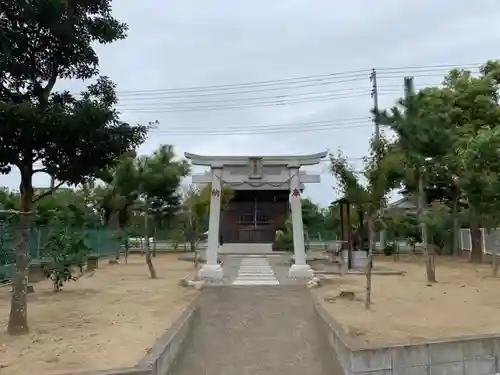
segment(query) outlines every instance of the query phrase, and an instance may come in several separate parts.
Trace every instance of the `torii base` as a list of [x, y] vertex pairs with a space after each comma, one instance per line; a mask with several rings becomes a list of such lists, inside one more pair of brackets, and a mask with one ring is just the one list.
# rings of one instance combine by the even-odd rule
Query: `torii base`
[[289, 277], [292, 278], [304, 278], [308, 279], [313, 277], [314, 273], [312, 269], [309, 265], [298, 265], [294, 264], [290, 267], [289, 272]]

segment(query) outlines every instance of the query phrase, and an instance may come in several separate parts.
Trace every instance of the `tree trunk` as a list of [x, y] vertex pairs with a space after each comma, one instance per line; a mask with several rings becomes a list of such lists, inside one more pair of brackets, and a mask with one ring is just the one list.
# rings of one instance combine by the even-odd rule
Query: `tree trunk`
[[368, 224], [369, 247], [368, 254], [368, 262], [366, 272], [366, 283], [365, 306], [366, 309], [371, 309], [372, 281], [373, 257], [373, 250], [375, 242], [375, 233], [373, 219], [369, 216], [367, 220]]
[[130, 245], [129, 242], [128, 235], [127, 233], [127, 238], [125, 240], [125, 251], [124, 255], [125, 259], [125, 264], [128, 264], [128, 258]]
[[31, 171], [25, 171], [21, 170], [21, 183], [20, 187], [21, 197], [21, 211], [15, 249], [15, 263], [16, 271], [12, 280], [12, 291], [11, 306], [7, 330], [10, 335], [19, 335], [28, 333], [29, 331], [27, 316], [27, 299], [28, 277], [28, 270], [30, 262], [29, 255], [29, 248], [30, 244], [29, 237], [29, 232], [31, 220], [31, 211], [33, 198], [32, 175]]
[[418, 181], [418, 215], [421, 228], [423, 246], [425, 258], [426, 271], [427, 283], [436, 283], [435, 268], [434, 247], [428, 245], [427, 226], [425, 220], [425, 202], [424, 177], [422, 171], [420, 171]]
[[452, 212], [453, 224], [453, 231], [452, 229], [453, 237], [452, 247], [453, 246], [452, 252], [454, 256], [458, 256], [459, 254], [460, 243], [459, 239], [460, 231], [459, 225], [458, 210], [458, 203], [459, 197], [457, 196], [458, 197], [454, 197], [453, 202]]
[[[191, 208], [189, 210], [189, 234], [188, 238], [189, 238], [190, 249], [193, 254], [194, 258], [194, 267], [196, 272], [198, 270], [199, 262], [199, 256], [197, 246], [197, 241], [198, 225], [195, 225], [195, 221], [193, 217], [193, 212]], [[198, 223], [197, 220], [196, 223]]]
[[199, 265], [199, 255], [198, 250], [196, 244], [196, 242], [194, 238], [191, 238], [189, 242], [190, 244], [190, 249], [193, 254], [194, 258], [194, 264], [195, 270], [197, 270]]
[[470, 259], [471, 263], [480, 264], [482, 263], [482, 256], [483, 252], [482, 243], [482, 235], [480, 227], [479, 221], [475, 213], [473, 208], [471, 208], [470, 226], [471, 234], [471, 245], [472, 249], [471, 250]]
[[399, 261], [399, 243], [396, 241], [394, 241], [393, 244], [393, 252], [394, 250], [393, 256], [393, 260], [396, 261], [394, 262]]
[[154, 228], [153, 229], [153, 245], [152, 256], [155, 257], [156, 257], [156, 252], [157, 248], [156, 243], [156, 221], [157, 220], [153, 219]]
[[152, 279], [156, 279], [157, 277], [156, 271], [152, 262], [151, 251], [150, 252], [149, 240], [146, 244], [146, 253], [145, 251], [146, 258], [146, 262], [149, 270], [150, 276]]
[[424, 251], [426, 252], [425, 257], [426, 272], [427, 278], [427, 282], [430, 283], [435, 283], [437, 282], [436, 278], [435, 265], [435, 245], [425, 246]]
[[[113, 210], [110, 214], [110, 216], [108, 222], [108, 229], [109, 229], [114, 233], [115, 237], [120, 230], [119, 210]], [[117, 261], [120, 257], [120, 247], [118, 247], [118, 249], [115, 254], [115, 258]]]
[[156, 271], [152, 262], [149, 239], [148, 224], [148, 214], [149, 204], [146, 203], [146, 205], [144, 213], [145, 218], [144, 222], [145, 238], [145, 249], [146, 263], [148, 267], [151, 279], [156, 279], [157, 277]]
[[497, 256], [499, 252], [500, 244], [500, 234], [498, 229], [495, 229], [495, 245], [493, 250], [492, 248], [492, 271], [493, 277], [497, 277], [498, 270], [497, 263]]

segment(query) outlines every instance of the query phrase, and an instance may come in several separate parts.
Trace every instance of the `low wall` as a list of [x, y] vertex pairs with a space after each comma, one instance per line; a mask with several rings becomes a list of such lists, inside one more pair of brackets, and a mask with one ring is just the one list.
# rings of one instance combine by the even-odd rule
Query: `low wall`
[[150, 370], [149, 375], [167, 375], [176, 359], [182, 349], [184, 343], [193, 326], [196, 312], [196, 307], [191, 304], [191, 308], [185, 311], [181, 316], [167, 332], [159, 338], [155, 345], [145, 358], [142, 359], [136, 367], [140, 369], [146, 369]]
[[394, 345], [383, 347], [370, 347], [354, 342], [343, 329], [328, 313], [317, 300], [315, 306], [333, 351], [332, 355], [336, 356], [344, 371], [344, 375], [353, 375], [357, 374], [372, 375], [494, 375], [500, 371], [500, 335], [470, 336], [422, 343]]
[[186, 340], [192, 329], [195, 318], [197, 314], [197, 305], [198, 297], [193, 302], [164, 334], [158, 339], [153, 347], [147, 355], [134, 367], [103, 370], [94, 370], [82, 372], [74, 372], [63, 375], [168, 375]]

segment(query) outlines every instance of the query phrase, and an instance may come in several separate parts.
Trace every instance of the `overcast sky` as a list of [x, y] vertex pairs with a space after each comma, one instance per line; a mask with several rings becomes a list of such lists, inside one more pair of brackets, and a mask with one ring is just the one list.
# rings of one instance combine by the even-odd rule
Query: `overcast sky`
[[[149, 153], [161, 144], [174, 144], [179, 155], [187, 151], [203, 154], [242, 155], [277, 154], [300, 154], [341, 149], [347, 157], [355, 158], [364, 157], [373, 129], [368, 119], [371, 103], [368, 72], [325, 77], [330, 73], [379, 68], [380, 106], [389, 107], [401, 94], [402, 76], [412, 74], [419, 86], [438, 83], [446, 70], [434, 68], [424, 72], [417, 69], [383, 70], [389, 68], [451, 64], [460, 65], [482, 62], [500, 57], [500, 2], [496, 0], [433, 0], [357, 0], [343, 1], [321, 0], [251, 0], [166, 0], [114, 0], [114, 15], [130, 25], [129, 37], [125, 41], [99, 48], [102, 75], [109, 75], [117, 84], [124, 119], [133, 122], [158, 120], [160, 124], [141, 148], [141, 153]], [[210, 86], [285, 79], [323, 75], [321, 79], [302, 79], [302, 88], [286, 88], [278, 82], [236, 87], [235, 91], [207, 90], [173, 92], [164, 90], [200, 86]], [[322, 184], [306, 186], [306, 192], [315, 202], [326, 205], [335, 198], [334, 179], [327, 174], [327, 163], [308, 168], [322, 173]], [[19, 175], [2, 176], [2, 185], [18, 188]], [[316, 129], [312, 126], [291, 124], [329, 120], [331, 128]], [[77, 91], [85, 86], [80, 82], [66, 82], [57, 86]], [[48, 186], [49, 177], [36, 175], [35, 186]], [[360, 169], [362, 161], [352, 160], [353, 165]], [[266, 126], [288, 123], [281, 129]], [[277, 105], [281, 95], [285, 104]], [[197, 134], [193, 135], [172, 134], [181, 132]]]

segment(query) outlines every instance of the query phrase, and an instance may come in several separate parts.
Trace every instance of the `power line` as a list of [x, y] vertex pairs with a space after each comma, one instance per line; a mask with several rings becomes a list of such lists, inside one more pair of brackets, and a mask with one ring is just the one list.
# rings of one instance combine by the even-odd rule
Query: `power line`
[[[175, 96], [167, 96], [160, 94], [139, 95], [135, 97], [131, 96], [120, 97], [119, 100], [120, 103], [131, 101], [144, 101], [161, 100], [166, 99], [167, 103], [171, 99], [185, 98], [206, 97], [226, 95], [226, 97], [222, 99], [206, 101], [209, 102], [225, 101], [230, 96], [263, 91], [274, 91], [279, 89], [274, 89], [270, 90], [253, 90], [234, 93], [219, 93], [199, 94]], [[332, 93], [347, 92], [355, 90], [369, 90], [368, 86], [364, 85], [362, 86], [347, 87], [336, 89], [330, 89], [326, 91], [316, 91], [294, 94], [276, 94], [272, 96], [245, 97], [233, 99], [236, 100], [247, 100], [266, 98], [271, 98], [295, 95], [301, 95], [321, 93]], [[382, 88], [403, 88], [403, 84], [385, 84], [380, 87]], [[437, 85], [441, 83], [438, 82], [431, 82], [427, 83], [419, 83], [419, 86]], [[313, 85], [299, 86], [301, 87], [309, 87]], [[363, 81], [368, 77], [363, 77]], [[174, 101], [173, 103], [183, 103]], [[396, 78], [404, 78], [399, 76]], [[396, 77], [388, 77], [392, 79]], [[330, 82], [333, 83], [340, 83], [338, 82]], [[356, 81], [360, 81], [357, 78]]]
[[[222, 99], [210, 100], [178, 101], [168, 101], [172, 98], [156, 97], [150, 97], [126, 98], [138, 103], [122, 102], [116, 105], [117, 109], [126, 111], [151, 112], [173, 112], [217, 110], [224, 109], [234, 109], [291, 104], [306, 103], [329, 100], [361, 97], [370, 92], [371, 88], [370, 87], [347, 87], [325, 91], [314, 91], [291, 93], [269, 96], [243, 97], [227, 97]], [[379, 95], [402, 94], [398, 89], [402, 89], [402, 85], [397, 84], [379, 85], [379, 88], [386, 89]], [[437, 86], [441, 84], [440, 82], [426, 84]], [[418, 86], [426, 87], [422, 83]]]
[[439, 69], [443, 70], [448, 69], [446, 70], [457, 68], [461, 69], [478, 68], [485, 63], [467, 63], [463, 64], [449, 64], [427, 65], [415, 65], [396, 67], [387, 68], [383, 67], [377, 67], [373, 69], [380, 72], [391, 71], [399, 71], [403, 70], [404, 71], [409, 70], [413, 71], [428, 70], [432, 70]]
[[[189, 101], [159, 101], [159, 103], [168, 104], [174, 104], [178, 105], [187, 104], [206, 104], [226, 102], [231, 101], [231, 102], [248, 101], [268, 100], [270, 99], [281, 100], [289, 98], [305, 96], [310, 96], [327, 94], [350, 93], [361, 93], [367, 91], [366, 87], [358, 87], [356, 88], [347, 88], [324, 91], [303, 92], [290, 94], [285, 94], [269, 96], [248, 97], [238, 98], [228, 98], [212, 100], [207, 100], [199, 101], [201, 100]], [[133, 100], [151, 100], [151, 98], [139, 98]], [[145, 104], [151, 104], [150, 102]], [[161, 99], [159, 98], [153, 98], [156, 99]], [[121, 104], [116, 105], [120, 106]]]
[[[143, 93], [176, 93], [205, 91], [228, 90], [240, 88], [282, 85], [305, 82], [324, 81], [332, 79], [345, 78], [356, 78], [367, 77], [370, 73], [371, 69], [361, 69], [355, 70], [337, 72], [319, 75], [312, 75], [289, 78], [256, 81], [237, 83], [214, 85], [197, 86], [174, 88], [160, 89], [126, 90], [116, 91], [123, 95]], [[401, 74], [405, 71], [409, 73], [412, 72], [416, 73], [421, 72], [437, 72], [454, 68], [476, 68], [480, 66], [480, 63], [469, 63], [465, 64], [447, 64], [414, 66], [386, 67], [374, 68], [383, 75], [394, 74]]]
[[[326, 95], [305, 99], [290, 99], [278, 100], [254, 103], [249, 103], [222, 105], [211, 105], [206, 106], [200, 105], [173, 107], [156, 107], [152, 108], [138, 107], [117, 107], [121, 111], [146, 112], [158, 113], [179, 112], [187, 112], [206, 111], [231, 109], [250, 108], [276, 106], [317, 102], [336, 100], [352, 98], [369, 97], [369, 89], [365, 92], [364, 92], [341, 95], [336, 94]], [[385, 91], [379, 94], [385, 95], [390, 94], [398, 94], [400, 91]]]
[[221, 91], [221, 89], [209, 89], [193, 93], [190, 91], [185, 92], [181, 91], [172, 93], [177, 95], [171, 95], [170, 89], [146, 90], [132, 90], [125, 92], [121, 91], [117, 91], [117, 94], [124, 98], [127, 97], [154, 95], [155, 96], [162, 95], [171, 98], [181, 98], [188, 97], [207, 96], [236, 94], [269, 91], [274, 91], [288, 89], [294, 89], [298, 88], [320, 86], [352, 82], [364, 80], [366, 77], [365, 73], [362, 75], [356, 75], [341, 79], [318, 79], [306, 81], [300, 81], [283, 84], [283, 83], [261, 86], [256, 86], [249, 90], [246, 88], [249, 86], [243, 86], [244, 90], [239, 90], [239, 87], [229, 88]]
[[[356, 87], [354, 88], [347, 88], [328, 91], [310, 92], [269, 96], [242, 98], [229, 98], [216, 100], [200, 101], [161, 101], [156, 98], [147, 98], [150, 100], [154, 99], [154, 101], [143, 103], [124, 103], [117, 104], [116, 108], [123, 111], [154, 112], [171, 112], [194, 111], [247, 108], [290, 104], [307, 103], [319, 101], [360, 97], [369, 95], [370, 88]], [[395, 88], [402, 88], [402, 85], [383, 85], [382, 88], [394, 88], [380, 92], [381, 95], [402, 94]]]
[[156, 128], [152, 129], [152, 132], [160, 132], [164, 130], [170, 131], [171, 130], [178, 130], [185, 131], [186, 129], [193, 130], [207, 130], [220, 129], [237, 130], [243, 128], [258, 129], [266, 129], [303, 127], [326, 124], [335, 125], [346, 125], [347, 128], [352, 124], [356, 124], [370, 122], [370, 116], [366, 116], [364, 117], [357, 117], [334, 119], [310, 121], [306, 121], [285, 123], [261, 124], [229, 124], [209, 127], [203, 126], [193, 126], [193, 125], [177, 127], [168, 127], [168, 129]]
[[[126, 98], [118, 103], [116, 107], [131, 105], [131, 103], [127, 103], [121, 104], [125, 101], [130, 100], [137, 101], [143, 105], [173, 104], [177, 105], [190, 104], [205, 104], [218, 103], [237, 102], [254, 101], [274, 99], [277, 100], [281, 100], [289, 98], [292, 99], [295, 97], [312, 96], [326, 94], [337, 94], [364, 93], [372, 90], [367, 86], [358, 86], [356, 87], [347, 87], [335, 89], [331, 89], [326, 91], [311, 91], [294, 93], [290, 93], [268, 96], [236, 97], [227, 97], [222, 99], [210, 100], [180, 101], [169, 101], [170, 97], [166, 98], [161, 96], [153, 97]], [[381, 88], [403, 88], [403, 84], [391, 84], [389, 85], [378, 86]]]
[[[346, 157], [346, 160], [349, 161], [363, 161], [365, 157]], [[40, 161], [36, 161], [38, 162], [33, 163], [33, 167], [36, 168], [43, 168], [44, 166]], [[323, 165], [328, 164], [329, 166], [330, 161], [331, 160], [325, 159], [324, 159], [319, 162], [319, 165]], [[13, 169], [15, 169], [14, 167]]]
[[153, 108], [129, 107], [118, 107], [117, 109], [124, 111], [145, 112], [163, 113], [170, 112], [187, 112], [206, 111], [230, 109], [251, 108], [261, 107], [278, 106], [292, 104], [296, 104], [327, 101], [338, 99], [342, 99], [362, 97], [370, 94], [368, 93], [360, 93], [356, 94], [348, 94], [342, 95], [334, 94], [319, 96], [314, 98], [302, 99], [289, 99], [277, 100], [253, 103], [232, 104], [224, 105], [197, 105], [174, 107], [175, 106], [169, 107], [170, 106]]
[[154, 133], [154, 135], [162, 134], [165, 135], [183, 135], [187, 136], [200, 135], [206, 136], [223, 135], [258, 135], [265, 134], [290, 133], [301, 133], [313, 131], [342, 130], [358, 128], [368, 128], [372, 126], [372, 124], [369, 123], [365, 124], [350, 124], [349, 126], [335, 125], [318, 125], [306, 127], [300, 127], [261, 129], [244, 129], [238, 130], [210, 129], [194, 131], [186, 130], [165, 131], [161, 133]]
[[[147, 100], [151, 98], [179, 99], [186, 98], [237, 95], [260, 92], [291, 90], [309, 87], [323, 87], [336, 84], [343, 84], [353, 82], [364, 81], [370, 74], [339, 80], [321, 80], [313, 82], [298, 82], [301, 84], [287, 85], [282, 85], [270, 87], [262, 87], [249, 90], [223, 91], [224, 92], [217, 91], [213, 92], [208, 90], [200, 93], [188, 93], [172, 95], [171, 93], [161, 90], [140, 90], [130, 91], [125, 94], [119, 91], [117, 91], [120, 101], [133, 100]], [[398, 73], [398, 74], [388, 72], [384, 73], [379, 73], [383, 78], [390, 79], [401, 79], [406, 75]], [[415, 74], [411, 74], [417, 77], [443, 77], [445, 72], [435, 72], [437, 73]]]
[[[367, 70], [355, 70], [357, 71], [338, 72], [325, 75], [307, 76], [286, 79], [249, 82], [238, 84], [186, 87], [188, 88], [125, 91], [116, 107], [123, 111], [164, 113], [169, 112], [187, 112], [225, 110], [247, 108], [276, 106], [324, 101], [328, 100], [352, 98], [364, 96], [365, 87], [347, 87], [324, 91], [291, 92], [265, 96], [239, 97], [235, 96], [253, 92], [293, 90], [299, 88], [330, 85], [364, 80], [367, 76]], [[449, 64], [445, 65], [417, 66], [392, 68], [380, 68], [379, 77], [388, 80], [402, 78], [401, 72], [412, 70], [415, 77], [430, 77], [443, 76], [444, 72], [440, 70], [457, 66]], [[173, 101], [170, 99], [187, 98], [200, 98], [225, 95], [225, 97], [212, 100], [199, 100]], [[475, 67], [479, 64], [462, 64], [462, 68]], [[399, 92], [389, 91], [380, 92], [381, 95], [394, 94]], [[380, 86], [381, 88], [402, 86], [393, 84]], [[249, 87], [254, 89], [234, 91], [234, 90]], [[131, 102], [142, 102], [134, 107]], [[213, 92], [213, 90], [227, 90], [224, 92]], [[169, 95], [173, 93], [181, 93], [181, 95]], [[350, 79], [338, 79], [348, 77]], [[296, 86], [288, 86], [292, 83]]]
[[216, 85], [196, 86], [175, 88], [157, 89], [131, 90], [121, 90], [120, 93], [125, 94], [131, 93], [134, 94], [138, 92], [170, 92], [175, 93], [180, 92], [226, 90], [242, 87], [242, 88], [258, 86], [264, 86], [284, 85], [294, 83], [322, 81], [332, 79], [336, 79], [337, 77], [344, 78], [354, 77], [355, 78], [365, 76], [368, 71], [367, 69], [363, 69], [359, 70], [355, 70], [318, 75], [303, 76], [283, 79], [277, 79], [258, 81], [238, 83], [224, 84]]
[[[356, 86], [352, 87], [332, 88], [327, 90], [319, 91], [304, 91], [294, 92], [294, 91], [282, 93], [275, 93], [272, 95], [247, 96], [237, 97], [241, 94], [239, 92], [238, 95], [230, 94], [225, 94], [226, 96], [222, 98], [211, 100], [206, 100], [202, 99], [193, 101], [171, 101], [171, 99], [178, 99], [173, 97], [157, 96], [153, 96], [145, 97], [141, 96], [136, 98], [127, 97], [120, 99], [120, 103], [130, 101], [151, 101], [151, 100], [169, 103], [181, 104], [200, 103], [212, 103], [228, 101], [255, 100], [265, 99], [282, 98], [293, 96], [299, 96], [319, 94], [345, 93], [362, 90], [367, 90], [366, 86]], [[209, 97], [212, 95], [205, 95], [201, 98]], [[192, 98], [190, 97], [181, 97], [184, 98]], [[192, 96], [196, 98], [200, 96]], [[220, 94], [216, 95], [220, 97]]]

